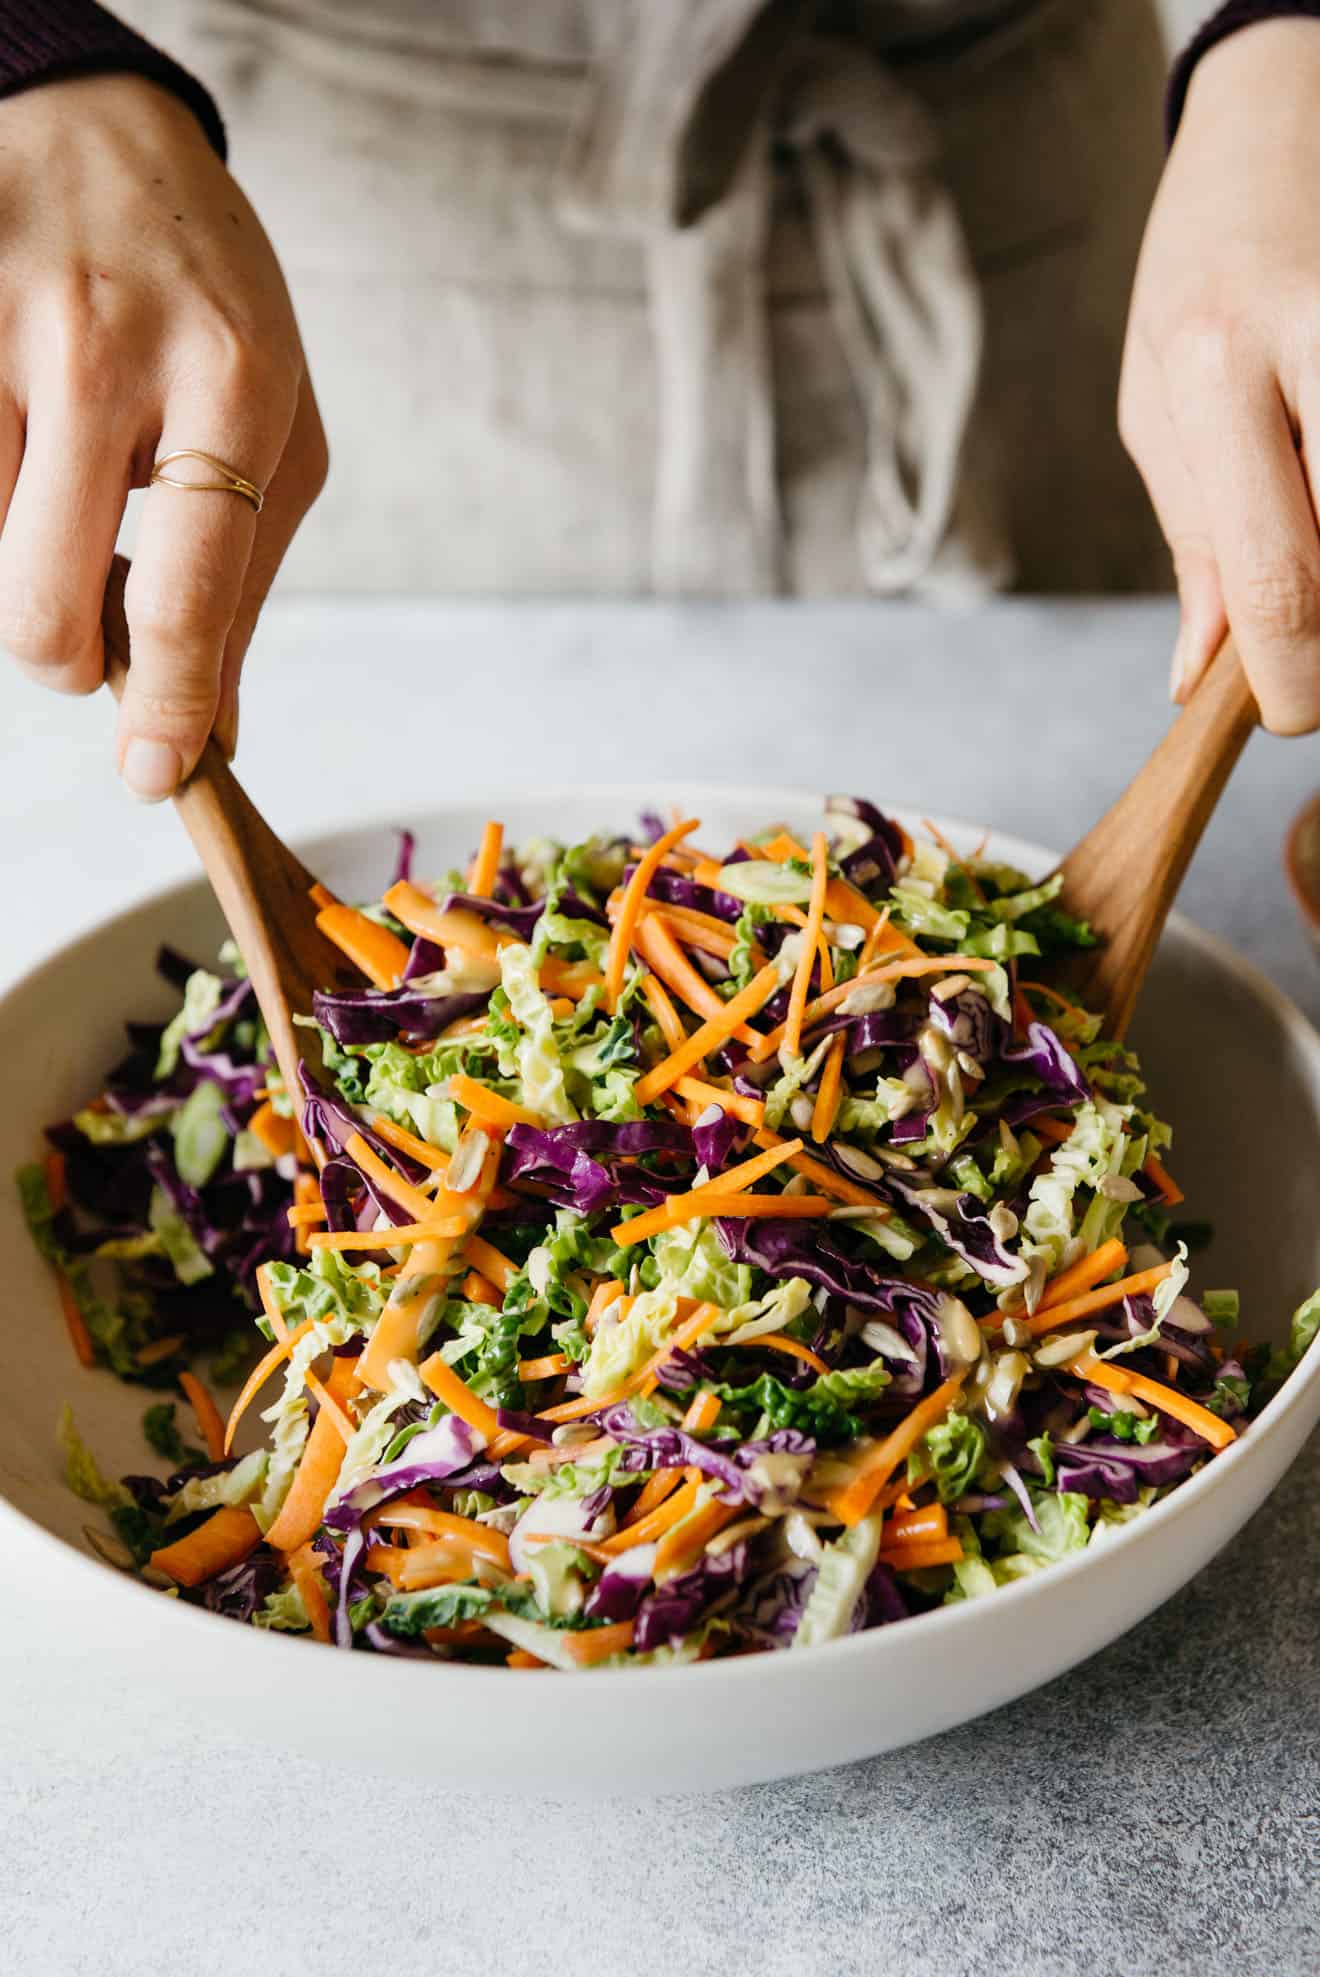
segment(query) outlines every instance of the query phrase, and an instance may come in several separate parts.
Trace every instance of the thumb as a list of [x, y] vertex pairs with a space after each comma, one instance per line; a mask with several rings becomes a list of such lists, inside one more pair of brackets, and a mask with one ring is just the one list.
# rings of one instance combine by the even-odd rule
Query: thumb
[[1228, 626], [1218, 566], [1209, 539], [1196, 534], [1170, 538], [1179, 602], [1179, 629], [1174, 648], [1170, 679], [1170, 697], [1179, 704], [1186, 701], [1221, 644]]

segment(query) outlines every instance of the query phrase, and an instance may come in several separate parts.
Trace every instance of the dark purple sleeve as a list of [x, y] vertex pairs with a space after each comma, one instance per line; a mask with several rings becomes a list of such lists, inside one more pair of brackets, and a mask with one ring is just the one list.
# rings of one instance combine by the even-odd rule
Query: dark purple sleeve
[[1193, 71], [1200, 58], [1220, 42], [1245, 27], [1273, 18], [1312, 18], [1320, 21], [1320, 0], [1229, 0], [1205, 22], [1178, 58], [1171, 73], [1166, 100], [1166, 132], [1170, 144], [1175, 136]]
[[224, 128], [214, 101], [200, 83], [158, 49], [92, 0], [0, 0], [0, 98], [41, 83], [81, 75], [112, 72], [137, 74], [173, 92], [195, 113], [211, 143], [223, 158], [226, 149]]

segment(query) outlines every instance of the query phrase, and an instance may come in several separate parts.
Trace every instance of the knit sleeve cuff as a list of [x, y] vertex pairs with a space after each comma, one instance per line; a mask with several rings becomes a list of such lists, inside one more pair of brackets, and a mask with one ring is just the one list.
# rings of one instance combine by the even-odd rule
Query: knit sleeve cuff
[[225, 131], [217, 107], [206, 89], [179, 65], [92, 0], [42, 0], [35, 7], [30, 0], [0, 0], [0, 98], [41, 83], [82, 75], [113, 72], [137, 74], [171, 91], [196, 115], [212, 145], [223, 158], [226, 153]]
[[1205, 22], [1175, 62], [1170, 78], [1166, 98], [1166, 135], [1170, 145], [1176, 134], [1193, 72], [1200, 59], [1211, 49], [1242, 28], [1273, 18], [1311, 18], [1320, 20], [1320, 0], [1229, 0]]

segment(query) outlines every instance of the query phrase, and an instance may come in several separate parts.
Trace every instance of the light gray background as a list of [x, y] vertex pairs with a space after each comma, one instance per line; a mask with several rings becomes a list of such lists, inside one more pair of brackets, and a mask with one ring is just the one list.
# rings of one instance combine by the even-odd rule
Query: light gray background
[[[487, 1799], [362, 1777], [217, 1734], [165, 1699], [106, 1683], [97, 1665], [95, 1611], [75, 1630], [25, 1606], [22, 1585], [6, 1585], [0, 1660], [0, 1964], [9, 1977], [229, 1977], [353, 1976], [373, 1967], [404, 1977], [533, 1966], [546, 1977], [706, 1977], [963, 1977], [1309, 1977], [1320, 1965], [1320, 1444], [1314, 1441], [1266, 1508], [1192, 1586], [1122, 1642], [1036, 1695], [921, 1747], [808, 1780], [711, 1798], [589, 1806]], [[305, 601], [270, 611], [251, 664], [240, 771], [278, 828], [312, 833], [394, 800], [401, 822], [443, 794], [495, 795], [511, 782], [724, 779], [855, 789], [1066, 845], [1100, 812], [1160, 733], [1173, 617], [1166, 605], [1050, 606], [1010, 603], [961, 619], [895, 606], [705, 608], [360, 606]], [[192, 869], [178, 823], [120, 797], [109, 764], [110, 707], [49, 698], [0, 670], [0, 959], [10, 969], [153, 884]], [[1320, 1016], [1320, 983], [1278, 871], [1282, 827], [1320, 775], [1320, 746], [1259, 737], [1250, 745], [1191, 870], [1183, 902]]]

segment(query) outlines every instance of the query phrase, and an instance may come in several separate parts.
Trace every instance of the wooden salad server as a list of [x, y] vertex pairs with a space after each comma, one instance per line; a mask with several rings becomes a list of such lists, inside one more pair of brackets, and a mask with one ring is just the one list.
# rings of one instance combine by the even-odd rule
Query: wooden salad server
[[[359, 974], [316, 925], [317, 906], [310, 893], [316, 878], [269, 826], [238, 783], [216, 741], [207, 742], [195, 770], [172, 799], [194, 845], [249, 974], [286, 1089], [297, 1096], [299, 1059], [315, 1074], [322, 1070], [320, 1036], [315, 1028], [294, 1026], [293, 1014], [311, 1015], [313, 989], [361, 987]], [[117, 698], [121, 695], [129, 661], [129, 637], [123, 602], [128, 564], [115, 557], [103, 609], [107, 680]]]
[[1182, 711], [1121, 796], [1061, 862], [1064, 883], [1061, 898], [1069, 911], [1088, 920], [1105, 944], [1078, 957], [1069, 972], [1082, 1003], [1106, 1014], [1105, 1034], [1121, 1039], [1125, 1034], [1166, 919], [1189, 862], [1230, 773], [1258, 720], [1258, 711], [1231, 636], [1226, 638]]

